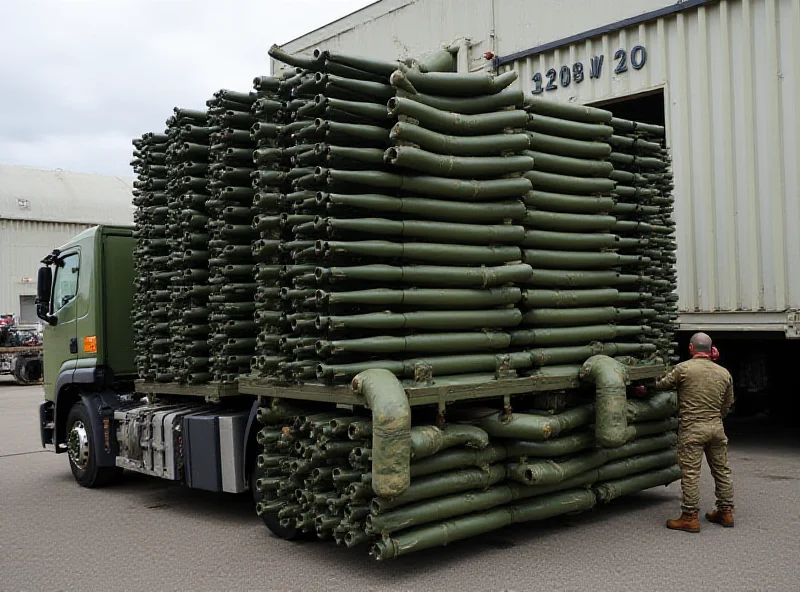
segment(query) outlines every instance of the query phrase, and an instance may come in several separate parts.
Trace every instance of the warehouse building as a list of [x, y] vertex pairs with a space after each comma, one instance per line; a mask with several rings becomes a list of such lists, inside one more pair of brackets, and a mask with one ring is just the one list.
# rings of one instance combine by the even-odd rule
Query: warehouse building
[[[420, 55], [443, 46], [458, 47], [458, 71], [517, 71], [517, 85], [529, 95], [557, 101], [602, 106], [620, 117], [664, 125], [673, 160], [680, 323], [683, 339], [693, 330], [703, 329], [722, 342], [741, 387], [757, 393], [795, 380], [776, 369], [800, 352], [800, 329], [800, 172], [798, 157], [800, 129], [800, 0], [787, 0], [499, 0], [382, 0], [281, 46], [290, 53], [308, 53], [317, 48], [387, 59]], [[273, 73], [281, 66], [273, 61]]]
[[53, 249], [88, 227], [98, 224], [133, 225], [133, 208], [131, 204], [132, 179], [61, 171], [43, 170], [18, 166], [0, 165], [0, 314], [15, 314], [23, 325], [38, 322], [35, 312], [36, 278], [41, 259]]

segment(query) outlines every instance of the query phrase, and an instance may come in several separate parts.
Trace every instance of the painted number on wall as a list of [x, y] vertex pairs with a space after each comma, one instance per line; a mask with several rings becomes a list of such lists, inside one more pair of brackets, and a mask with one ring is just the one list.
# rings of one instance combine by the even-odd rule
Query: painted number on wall
[[[585, 79], [585, 68], [583, 62], [576, 62], [572, 66], [564, 65], [558, 70], [551, 68], [545, 73], [537, 72], [532, 78], [534, 85], [533, 94], [540, 94], [546, 91], [556, 90], [559, 86], [568, 87], [572, 82], [579, 83]], [[624, 49], [618, 49], [614, 55], [615, 64], [614, 69], [615, 74], [620, 74], [628, 71], [629, 64], [635, 71], [641, 69], [645, 64], [647, 60], [646, 48], [640, 44], [632, 48], [629, 53]], [[601, 76], [605, 56], [601, 54], [592, 57], [589, 61], [589, 79], [595, 79]]]

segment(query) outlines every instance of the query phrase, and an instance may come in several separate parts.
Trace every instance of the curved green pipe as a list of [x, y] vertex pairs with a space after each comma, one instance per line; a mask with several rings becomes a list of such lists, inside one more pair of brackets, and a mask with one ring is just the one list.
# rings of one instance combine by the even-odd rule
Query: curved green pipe
[[277, 44], [273, 44], [268, 51], [268, 55], [278, 61], [300, 68], [312, 70], [319, 70], [324, 64], [325, 61], [316, 56], [306, 56], [299, 54], [289, 54], [281, 49]]
[[481, 246], [415, 242], [403, 243], [372, 240], [374, 241], [318, 241], [317, 252], [325, 255], [342, 254], [365, 257], [399, 258], [447, 264], [495, 265], [510, 261], [515, 261], [521, 258], [520, 248], [512, 246]]
[[340, 88], [350, 92], [360, 94], [382, 102], [394, 97], [395, 91], [390, 85], [381, 83], [341, 77], [330, 74], [319, 72], [315, 75], [315, 81], [317, 85], [324, 86], [326, 89], [332, 87]]
[[570, 214], [529, 210], [523, 220], [525, 226], [546, 231], [558, 231], [575, 232], [594, 231], [607, 232], [618, 224], [617, 220], [614, 216], [581, 214]]
[[606, 193], [613, 191], [615, 187], [615, 181], [609, 178], [571, 176], [535, 170], [535, 166], [533, 170], [526, 172], [523, 176], [530, 181], [533, 188], [537, 190], [565, 193], [585, 194]]
[[587, 250], [613, 248], [618, 246], [619, 239], [616, 235], [597, 232], [593, 233], [555, 232], [543, 230], [527, 230], [520, 245], [524, 247], [546, 249], [551, 249], [557, 251], [583, 251]]
[[358, 314], [347, 316], [321, 316], [316, 320], [319, 327], [331, 330], [342, 329], [398, 329], [457, 330], [479, 329], [491, 327], [513, 327], [520, 323], [522, 314], [517, 308], [505, 309], [477, 310], [427, 311], [400, 313], [385, 312]]
[[387, 371], [379, 369], [371, 369], [356, 375], [352, 381], [352, 388], [358, 394], [364, 397], [372, 413], [372, 488], [377, 495], [389, 498], [394, 498], [402, 494], [408, 489], [411, 482], [410, 472], [411, 434], [411, 411], [405, 391], [394, 375]]
[[505, 201], [489, 203], [465, 203], [415, 197], [398, 197], [375, 194], [366, 194], [356, 195], [325, 193], [317, 194], [317, 203], [338, 205], [378, 212], [389, 212], [400, 213], [447, 222], [487, 224], [501, 222], [507, 219], [519, 220], [525, 217], [527, 211], [523, 203], [516, 201]]
[[594, 384], [596, 390], [595, 399], [596, 410], [595, 431], [596, 442], [599, 446], [611, 448], [622, 446], [634, 436], [633, 432], [628, 428], [626, 416], [626, 389], [628, 381], [628, 376], [626, 367], [617, 361], [607, 356], [599, 355], [588, 359], [584, 364], [581, 370], [581, 378]]
[[390, 81], [393, 86], [404, 89], [411, 89], [415, 92], [452, 97], [467, 97], [497, 94], [515, 82], [518, 77], [517, 72], [509, 71], [498, 75], [478, 73], [462, 74], [445, 72], [441, 73], [433, 72], [425, 73], [402, 67], [391, 74]]
[[[535, 367], [581, 363], [593, 356], [600, 354], [608, 356], [631, 356], [655, 352], [657, 347], [653, 344], [605, 343], [596, 342], [589, 345], [582, 346], [560, 347], [540, 348], [526, 351]], [[657, 430], [649, 433], [658, 433]]]
[[483, 332], [449, 333], [442, 333], [411, 335], [403, 337], [383, 336], [327, 341], [318, 341], [316, 347], [317, 354], [323, 357], [335, 355], [355, 353], [363, 354], [432, 353], [456, 353], [461, 352], [498, 350], [507, 348], [512, 341], [507, 333], [482, 331]]
[[633, 399], [628, 401], [626, 415], [628, 421], [633, 422], [645, 422], [665, 419], [675, 415], [678, 411], [678, 397], [676, 391], [662, 391], [654, 394], [650, 397], [646, 399]]
[[608, 502], [616, 498], [643, 490], [662, 485], [667, 485], [677, 480], [681, 477], [681, 468], [676, 464], [671, 467], [611, 481], [597, 485], [593, 489], [598, 501]]
[[392, 533], [423, 524], [441, 521], [451, 517], [483, 511], [515, 501], [568, 489], [591, 485], [594, 475], [588, 474], [561, 483], [556, 486], [529, 486], [507, 481], [500, 485], [481, 491], [473, 491], [427, 500], [378, 515], [369, 515], [366, 519], [365, 530], [371, 534]]
[[606, 159], [611, 153], [611, 147], [603, 141], [592, 141], [580, 140], [527, 130], [525, 132], [529, 138], [531, 149], [536, 151], [553, 155], [581, 158], [596, 159]]
[[505, 412], [499, 412], [478, 420], [477, 425], [485, 431], [490, 437], [503, 438], [511, 438], [523, 440], [540, 441], [556, 437], [562, 432], [571, 430], [590, 423], [594, 418], [594, 409], [592, 405], [584, 405], [553, 415], [533, 415], [521, 413], [513, 413], [509, 420]]
[[527, 171], [533, 166], [533, 159], [527, 156], [455, 156], [435, 154], [410, 146], [397, 146], [387, 149], [384, 155], [384, 160], [394, 166], [410, 169], [422, 173], [444, 177], [475, 179], [490, 177], [497, 177]]
[[423, 149], [434, 153], [446, 155], [483, 157], [501, 154], [505, 152], [518, 152], [529, 148], [529, 138], [524, 134], [503, 134], [468, 136], [445, 135], [408, 122], [399, 122], [390, 130], [390, 138], [397, 142], [405, 142], [416, 145]]
[[394, 374], [405, 377], [414, 377], [416, 368], [421, 364], [430, 366], [432, 372], [438, 376], [445, 376], [457, 374], [467, 374], [479, 372], [495, 372], [504, 357], [511, 369], [522, 369], [529, 368], [531, 364], [530, 356], [527, 352], [498, 355], [492, 354], [467, 354], [451, 356], [433, 356], [421, 358], [413, 358], [405, 360], [376, 360], [359, 363], [343, 364], [320, 364], [317, 368], [317, 378], [328, 381], [344, 377], [351, 377], [367, 369], [382, 368], [388, 370]]
[[356, 101], [351, 101], [329, 97], [322, 95], [317, 95], [310, 104], [315, 106], [315, 108], [327, 112], [331, 110], [343, 112], [356, 116], [374, 120], [380, 122], [391, 121], [385, 105], [380, 104]]
[[398, 96], [418, 102], [443, 111], [448, 111], [467, 115], [487, 113], [508, 107], [522, 105], [524, 98], [524, 93], [520, 90], [506, 89], [496, 94], [470, 97], [448, 97], [418, 93], [409, 93], [397, 88]]
[[314, 154], [322, 157], [327, 164], [336, 166], [344, 164], [363, 166], [382, 166], [384, 150], [377, 148], [358, 148], [318, 144], [314, 150]]
[[363, 266], [347, 267], [317, 268], [315, 272], [318, 281], [366, 281], [399, 282], [440, 287], [483, 287], [498, 286], [508, 283], [519, 283], [529, 279], [532, 271], [529, 265], [519, 264], [491, 267], [410, 266], [394, 266], [378, 264]]
[[433, 456], [443, 450], [463, 446], [474, 449], [485, 449], [489, 444], [489, 437], [487, 433], [477, 426], [461, 424], [450, 424], [441, 429], [435, 426], [414, 426], [411, 431], [411, 456], [412, 460]]
[[410, 193], [420, 193], [432, 198], [437, 197], [444, 199], [462, 200], [474, 202], [488, 201], [522, 196], [531, 189], [530, 181], [524, 178], [514, 178], [487, 180], [457, 180], [439, 177], [418, 175], [410, 176], [374, 171], [349, 171], [332, 169], [327, 171], [328, 181], [358, 184], [373, 187], [406, 191]]
[[601, 197], [573, 195], [547, 192], [534, 190], [527, 193], [523, 198], [526, 205], [534, 208], [553, 212], [564, 213], [593, 214], [610, 212], [615, 204], [614, 199], [610, 197]]
[[379, 496], [370, 502], [370, 509], [373, 515], [380, 515], [392, 509], [422, 500], [473, 489], [480, 489], [488, 487], [506, 479], [506, 468], [500, 464], [485, 467], [454, 470], [415, 479], [403, 494], [390, 499], [384, 499], [389, 496]]
[[400, 62], [396, 61], [386, 61], [367, 57], [347, 55], [327, 51], [315, 50], [314, 55], [316, 60], [325, 60], [345, 65], [357, 69], [387, 77], [391, 75], [400, 66]]
[[530, 116], [530, 119], [527, 125], [527, 129], [534, 132], [578, 140], [592, 140], [603, 139], [609, 137], [613, 134], [613, 128], [607, 125], [595, 123], [581, 123], [553, 117], [535, 114]]
[[[659, 437], [635, 441], [613, 449], [600, 449], [581, 454], [561, 461], [543, 460], [528, 462], [511, 463], [507, 465], [509, 478], [527, 485], [554, 485], [587, 473], [593, 469], [598, 469], [591, 481], [595, 482], [604, 478], [600, 475], [629, 474], [645, 471], [655, 467], [670, 466], [676, 462], [676, 454], [674, 448], [675, 434], [666, 434]], [[638, 456], [650, 453], [658, 449], [657, 455]], [[610, 463], [614, 463], [611, 469], [603, 471]], [[617, 462], [626, 458], [628, 462]]]
[[590, 510], [596, 503], [594, 494], [587, 491], [575, 490], [545, 496], [488, 511], [464, 516], [445, 522], [424, 526], [382, 539], [371, 546], [370, 555], [378, 561], [397, 557], [412, 552], [449, 544], [454, 541], [486, 533], [516, 523], [544, 519], [562, 514]]
[[456, 469], [470, 467], [485, 467], [506, 459], [507, 453], [506, 448], [500, 445], [491, 445], [481, 450], [458, 449], [454, 450], [447, 450], [430, 457], [416, 460], [411, 464], [411, 473], [412, 479], [428, 475], [437, 474]]
[[567, 456], [594, 447], [595, 443], [594, 435], [589, 432], [583, 432], [541, 441], [520, 440], [506, 444], [507, 458], [523, 457], [546, 458], [557, 458]]
[[412, 307], [457, 308], [475, 308], [499, 306], [518, 303], [523, 295], [518, 287], [502, 287], [491, 289], [433, 289], [429, 288], [395, 289], [382, 288], [339, 292], [326, 292], [319, 289], [316, 294], [317, 303], [325, 305], [337, 305], [346, 304], [350, 305], [363, 304], [386, 306], [391, 305], [399, 305]]
[[532, 158], [534, 170], [552, 173], [568, 175], [572, 175], [580, 177], [607, 177], [614, 168], [613, 163], [606, 161], [582, 159], [573, 157], [552, 155], [542, 152], [531, 150], [525, 150], [523, 154]]
[[535, 268], [590, 270], [597, 269], [606, 269], [614, 267], [646, 264], [650, 262], [650, 258], [633, 255], [623, 255], [611, 252], [570, 251], [526, 249], [523, 252], [523, 261]]
[[391, 117], [405, 116], [416, 120], [420, 126], [435, 132], [465, 136], [479, 136], [498, 133], [505, 129], [515, 129], [524, 128], [528, 121], [529, 117], [524, 111], [516, 110], [508, 110], [472, 115], [468, 115], [439, 110], [433, 107], [402, 97], [390, 98], [387, 104], [388, 112]]
[[[559, 346], [577, 344], [582, 344], [640, 335], [647, 332], [648, 326], [622, 326], [610, 324], [605, 325], [592, 325], [573, 327], [565, 327], [530, 329], [522, 329], [511, 331], [511, 345], [519, 347], [528, 346]], [[523, 322], [530, 312], [523, 316]]]
[[368, 234], [378, 234], [385, 237], [398, 236], [432, 240], [438, 242], [481, 245], [494, 244], [519, 244], [525, 236], [525, 230], [522, 226], [471, 224], [421, 221], [413, 220], [392, 220], [376, 218], [359, 218], [355, 219], [327, 218], [319, 222], [332, 231], [339, 230], [345, 232], [358, 232]]
[[449, 48], [442, 48], [425, 54], [418, 58], [410, 58], [403, 61], [407, 66], [415, 68], [422, 72], [455, 72], [457, 66], [455, 55], [458, 49], [452, 50]]
[[636, 275], [622, 274], [612, 271], [581, 271], [533, 269], [528, 279], [522, 283], [529, 285], [540, 286], [546, 288], [591, 288], [624, 285], [634, 285], [645, 283], [646, 278]]
[[579, 105], [536, 98], [526, 98], [523, 108], [529, 112], [556, 118], [586, 123], [602, 123], [607, 124], [612, 121], [613, 115], [611, 111], [583, 105]]
[[654, 135], [658, 137], [664, 137], [665, 133], [665, 127], [657, 125], [638, 122], [616, 118], [612, 118], [610, 123], [615, 130], [623, 131], [629, 133], [639, 132]]
[[545, 308], [566, 309], [580, 307], [606, 305], [612, 305], [619, 302], [620, 292], [613, 288], [600, 288], [598, 289], [574, 290], [562, 290], [530, 289], [522, 291], [522, 306], [526, 308]]
[[618, 309], [612, 306], [605, 307], [581, 308], [535, 308], [526, 312], [523, 316], [523, 324], [544, 327], [574, 326], [587, 325], [595, 323], [610, 323], [617, 318]]

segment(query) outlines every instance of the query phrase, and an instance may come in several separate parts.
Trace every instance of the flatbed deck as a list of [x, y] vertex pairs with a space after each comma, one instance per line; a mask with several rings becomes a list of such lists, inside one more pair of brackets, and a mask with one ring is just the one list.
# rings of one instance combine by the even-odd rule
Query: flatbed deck
[[167, 383], [147, 382], [141, 379], [135, 381], [135, 390], [140, 393], [151, 395], [173, 395], [202, 397], [209, 402], [218, 402], [222, 399], [226, 398], [235, 397], [240, 394], [236, 384], [225, 384], [215, 383], [201, 384]]
[[[410, 385], [405, 388], [411, 406], [436, 404], [443, 406], [454, 401], [488, 399], [535, 392], [544, 392], [577, 388], [580, 384], [577, 367], [573, 368], [564, 368], [562, 372], [552, 368], [520, 378], [508, 378], [474, 381], [440, 380], [431, 385]], [[258, 396], [305, 400], [351, 405], [365, 405], [365, 399], [354, 392], [348, 384], [338, 385], [330, 385], [318, 383], [307, 383], [299, 385], [275, 385], [262, 378], [248, 377], [241, 377], [239, 381], [239, 393]], [[634, 381], [660, 377], [667, 368], [662, 365], [627, 366], [630, 380]]]
[[[572, 389], [580, 387], [579, 366], [545, 368], [528, 376], [496, 379], [470, 377], [439, 379], [432, 384], [409, 384], [404, 387], [411, 406], [438, 404], [442, 406], [456, 401], [489, 399], [522, 394]], [[242, 395], [303, 400], [350, 405], [365, 405], [365, 399], [353, 391], [349, 384], [331, 385], [320, 383], [307, 383], [296, 385], [279, 385], [270, 380], [258, 377], [242, 376], [237, 384], [207, 384], [157, 383], [140, 380], [135, 381], [136, 392], [151, 395], [169, 395], [202, 397], [208, 402], [218, 402], [224, 399]], [[667, 368], [662, 365], [627, 366], [629, 378], [634, 381], [660, 377]]]
[[41, 353], [44, 346], [19, 346], [17, 347], [0, 347], [0, 355], [5, 354], [32, 353], [36, 352]]

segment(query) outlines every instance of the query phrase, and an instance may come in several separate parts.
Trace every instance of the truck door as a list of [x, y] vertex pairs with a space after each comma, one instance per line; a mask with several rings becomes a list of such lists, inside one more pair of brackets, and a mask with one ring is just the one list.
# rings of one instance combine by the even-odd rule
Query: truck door
[[57, 324], [45, 327], [46, 350], [44, 358], [44, 380], [46, 387], [53, 387], [61, 370], [74, 371], [78, 356], [77, 319], [78, 282], [80, 271], [80, 250], [76, 250], [60, 255], [55, 266], [51, 302], [51, 313], [57, 317]]

